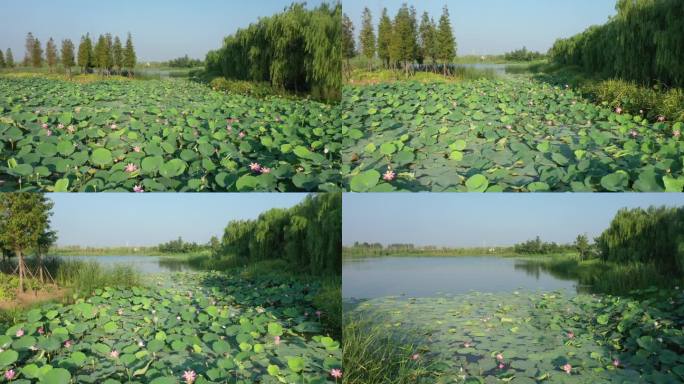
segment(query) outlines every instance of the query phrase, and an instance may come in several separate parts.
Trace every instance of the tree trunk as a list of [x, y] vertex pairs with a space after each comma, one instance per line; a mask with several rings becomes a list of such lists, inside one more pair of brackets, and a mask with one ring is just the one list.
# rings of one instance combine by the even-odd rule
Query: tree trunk
[[24, 293], [24, 286], [25, 266], [23, 256], [23, 255], [20, 249], [17, 249], [16, 252], [19, 262], [18, 260], [19, 266], [18, 264], [19, 270], [19, 284], [20, 292]]
[[39, 251], [37, 255], [38, 257], [39, 278], [39, 279], [42, 285], [44, 283], [43, 270], [43, 261], [42, 252]]

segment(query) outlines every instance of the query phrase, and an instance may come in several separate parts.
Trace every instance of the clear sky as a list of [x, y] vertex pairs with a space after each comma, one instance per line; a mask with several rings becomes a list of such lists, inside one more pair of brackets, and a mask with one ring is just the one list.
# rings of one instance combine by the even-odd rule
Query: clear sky
[[[444, 5], [448, 6], [458, 46], [458, 55], [485, 54], [499, 54], [526, 46], [528, 49], [546, 52], [557, 38], [571, 36], [580, 32], [592, 25], [605, 23], [609, 16], [615, 15], [615, 0], [413, 0], [406, 3], [416, 6], [419, 18], [425, 10], [438, 22]], [[376, 27], [383, 8], [387, 7], [390, 17], [393, 18], [404, 0], [342, 0], [343, 10], [354, 22], [357, 35], [360, 29], [361, 15], [365, 6], [371, 10]]]
[[261, 213], [272, 208], [285, 208], [293, 206], [305, 198], [306, 193], [152, 193], [138, 194], [116, 193], [87, 194], [81, 193], [59, 193], [47, 195], [55, 204], [53, 209], [52, 228], [58, 231], [58, 245], [102, 246], [142, 246], [155, 245], [182, 236], [184, 240], [204, 243], [208, 241], [212, 235], [221, 236], [225, 227], [231, 219], [254, 219]]
[[[0, 0], [0, 49], [4, 51], [10, 46], [17, 61], [23, 59], [25, 36], [30, 30], [44, 45], [51, 36], [58, 42], [69, 37], [77, 46], [81, 36], [88, 32], [94, 37], [109, 32], [124, 39], [128, 32], [132, 33], [139, 61], [163, 61], [187, 54], [191, 57], [203, 59], [208, 51], [219, 48], [225, 36], [232, 34], [236, 29], [247, 26], [259, 18], [280, 12], [291, 4], [292, 0], [254, 0], [250, 1], [228, 0], [127, 0], [105, 1], [81, 0]], [[317, 6], [323, 0], [306, 0], [310, 7]]]
[[531, 239], [538, 235], [544, 240], [565, 243], [573, 241], [578, 234], [585, 233], [592, 238], [604, 231], [619, 208], [656, 205], [684, 206], [684, 194], [648, 193], [618, 193], [614, 194], [592, 193], [560, 193], [532, 194], [500, 193], [496, 194], [434, 193], [413, 194], [393, 193], [380, 194], [368, 193], [364, 194], [343, 194], [343, 242], [348, 245], [355, 242], [406, 243], [426, 245], [468, 247], [491, 246], [504, 246]]

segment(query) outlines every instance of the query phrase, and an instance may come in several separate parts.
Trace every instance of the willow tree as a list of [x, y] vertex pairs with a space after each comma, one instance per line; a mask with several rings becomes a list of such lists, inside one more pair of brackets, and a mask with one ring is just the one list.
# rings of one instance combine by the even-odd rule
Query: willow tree
[[362, 24], [360, 34], [360, 39], [361, 53], [368, 59], [369, 71], [372, 71], [372, 62], [376, 52], [376, 39], [371, 12], [369, 8], [365, 7], [363, 11], [362, 20]]
[[57, 48], [52, 37], [48, 41], [46, 45], [46, 62], [50, 71], [53, 71], [55, 66], [57, 65], [58, 59]]
[[13, 249], [18, 259], [19, 285], [20, 291], [24, 292], [24, 282], [27, 275], [27, 269], [24, 258], [26, 250], [36, 247], [41, 236], [49, 228], [49, 217], [54, 204], [41, 193], [18, 192], [0, 194], [0, 241]]
[[391, 58], [390, 49], [392, 42], [392, 36], [393, 28], [392, 21], [388, 14], [387, 8], [383, 8], [382, 14], [380, 20], [378, 27], [378, 41], [377, 46], [378, 56], [381, 60], [386, 68], [390, 68], [390, 60]]

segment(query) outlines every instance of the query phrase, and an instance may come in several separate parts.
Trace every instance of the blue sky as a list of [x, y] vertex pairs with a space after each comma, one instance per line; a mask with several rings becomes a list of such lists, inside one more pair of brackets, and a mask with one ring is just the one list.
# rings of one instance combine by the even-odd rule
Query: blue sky
[[465, 247], [509, 245], [539, 236], [544, 240], [565, 243], [573, 241], [578, 234], [585, 233], [593, 238], [606, 228], [617, 211], [623, 207], [646, 207], [653, 205], [684, 206], [684, 194], [650, 193], [621, 193], [613, 194], [591, 193], [568, 193], [526, 194], [504, 193], [495, 194], [439, 193], [407, 194], [400, 193], [372, 194], [343, 194], [343, 242], [348, 245], [354, 242], [413, 243], [418, 245], [461, 246]]
[[[0, 49], [12, 48], [15, 59], [20, 60], [24, 58], [24, 43], [26, 35], [30, 30], [44, 45], [51, 36], [58, 42], [69, 37], [76, 45], [86, 31], [95, 36], [109, 32], [124, 39], [128, 31], [132, 33], [139, 61], [162, 61], [186, 55], [203, 59], [208, 51], [220, 47], [224, 37], [231, 34], [238, 28], [247, 26], [261, 17], [278, 13], [291, 4], [291, 0], [264, 0], [248, 1], [226, 0], [128, 0], [106, 1], [80, 0], [3, 0], [0, 9]], [[307, 4], [312, 7], [320, 4], [322, 0], [308, 0]]]
[[105, 246], [119, 246], [123, 245], [138, 246], [155, 245], [182, 236], [186, 241], [207, 242], [212, 235], [221, 236], [225, 227], [231, 219], [253, 219], [266, 210], [277, 207], [282, 208], [290, 207], [303, 200], [306, 194], [302, 193], [163, 193], [138, 194], [116, 193], [86, 194], [77, 193], [47, 194], [55, 204], [53, 211], [52, 228], [58, 231], [58, 245]]
[[[546, 52], [557, 38], [571, 36], [582, 31], [591, 25], [605, 23], [610, 15], [614, 15], [615, 0], [421, 0], [419, 1], [407, 1], [408, 5], [415, 5], [420, 17], [425, 10], [437, 21], [441, 15], [443, 5], [448, 6], [458, 45], [458, 55], [483, 54], [499, 54], [526, 46], [529, 49]], [[390, 17], [394, 16], [404, 0], [342, 0], [343, 10], [353, 20], [358, 34], [363, 8], [367, 6], [371, 10], [376, 26], [383, 7], [387, 7]]]

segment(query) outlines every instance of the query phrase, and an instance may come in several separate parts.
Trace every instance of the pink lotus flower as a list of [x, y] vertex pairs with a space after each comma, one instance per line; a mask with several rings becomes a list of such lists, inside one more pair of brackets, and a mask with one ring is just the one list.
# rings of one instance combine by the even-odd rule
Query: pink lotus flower
[[21, 328], [16, 331], [16, 337], [20, 337], [24, 336], [25, 333], [23, 329], [22, 330]]
[[196, 373], [192, 370], [188, 370], [190, 371], [184, 371], [183, 378], [187, 384], [191, 384], [194, 382], [196, 378]]
[[58, 124], [58, 129], [63, 129], [64, 128], [64, 124], [60, 124], [62, 123]]
[[269, 174], [271, 172], [271, 168], [264, 167], [262, 168], [261, 168], [260, 172], [263, 174]]
[[495, 357], [497, 361], [498, 361], [502, 362], [504, 359], [504, 357], [502, 353], [497, 353]]
[[64, 342], [64, 346], [65, 348], [69, 348], [73, 345], [71, 341], [72, 340], [68, 340]]
[[132, 173], [138, 170], [137, 166], [135, 164], [131, 163], [128, 163], [125, 168], [125, 172]]
[[137, 153], [141, 152], [141, 147], [139, 146], [134, 146], [133, 149], [133, 151]]
[[464, 348], [469, 348], [473, 346], [473, 344], [469, 342], [464, 342], [463, 344]]
[[567, 373], [568, 374], [570, 374], [572, 369], [572, 366], [568, 363], [564, 364], [566, 365], [561, 366], [561, 369]]
[[615, 113], [620, 114], [624, 111], [623, 110], [621, 107], [616, 107], [615, 109]]
[[657, 119], [660, 122], [664, 122], [666, 120], [665, 116], [661, 115], [659, 115]]
[[40, 335], [43, 335], [45, 332], [43, 327], [39, 327], [37, 331]]
[[43, 129], [48, 129], [49, 126], [47, 125], [49, 124], [43, 123], [42, 126]]
[[674, 130], [673, 133], [673, 137], [677, 138], [681, 136], [681, 131], [679, 130]]
[[333, 378], [338, 379], [342, 377], [342, 373], [341, 369], [333, 368], [332, 370], [331, 368], [330, 374]]
[[46, 132], [46, 136], [52, 136], [52, 131], [49, 129], [47, 129]]
[[241, 139], [245, 137], [246, 135], [244, 131], [241, 131], [238, 135], [239, 138]]
[[140, 185], [136, 185], [133, 187], [133, 191], [136, 193], [142, 193], [144, 192], [144, 188]]
[[257, 163], [251, 163], [249, 167], [252, 172], [259, 173], [261, 170], [261, 165]]
[[227, 125], [227, 129], [228, 133], [232, 133], [233, 128], [232, 125]]
[[621, 364], [620, 360], [616, 358], [616, 359], [613, 360], [612, 365], [617, 368], [617, 366], [618, 368]]
[[384, 173], [383, 178], [384, 180], [389, 182], [390, 181], [394, 180], [396, 177], [396, 173], [394, 172], [390, 169], [389, 169]]
[[503, 363], [499, 363], [498, 367], [499, 369], [503, 369], [505, 368], [505, 364]]
[[318, 318], [320, 318], [322, 314], [323, 313], [319, 310], [318, 309], [315, 313]]
[[411, 358], [412, 360], [417, 361], [420, 357], [421, 356], [417, 353], [416, 353], [412, 355]]
[[504, 127], [508, 130], [511, 130], [513, 128], [512, 125], [507, 125]]
[[638, 132], [635, 130], [631, 130], [630, 132], [630, 136], [633, 138], [637, 138], [638, 136]]
[[274, 344], [277, 345], [275, 346], [280, 345], [281, 341], [281, 340], [280, 336], [275, 336], [274, 339]]
[[110, 128], [113, 129], [117, 129], [118, 125], [117, 127], [117, 124], [113, 123], [114, 124], [111, 124]]
[[573, 339], [575, 336], [573, 332], [572, 331], [568, 331], [567, 333], [567, 337], [570, 339]]
[[9, 381], [13, 380], [16, 374], [14, 370], [13, 369], [9, 369], [11, 370], [7, 370], [4, 374], [4, 377]]
[[116, 350], [112, 350], [109, 355], [111, 357], [115, 359], [118, 359], [119, 355], [119, 352]]

